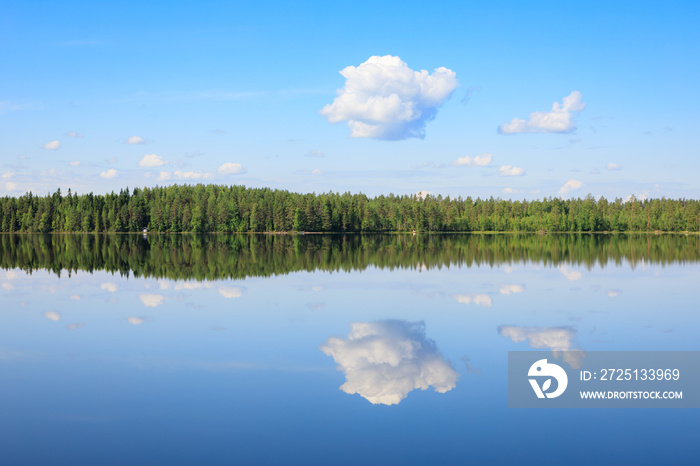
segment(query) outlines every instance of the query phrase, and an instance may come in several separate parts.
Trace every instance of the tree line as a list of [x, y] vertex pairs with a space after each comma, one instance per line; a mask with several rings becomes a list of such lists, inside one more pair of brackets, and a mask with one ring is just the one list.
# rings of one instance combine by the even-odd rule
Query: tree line
[[390, 195], [371, 198], [363, 194], [340, 193], [304, 194], [266, 188], [199, 184], [125, 189], [105, 195], [64, 193], [59, 189], [52, 194], [37, 196], [29, 192], [21, 197], [0, 197], [0, 232], [138, 232], [144, 229], [153, 232], [286, 232], [290, 231], [347, 232], [440, 231], [447, 232], [517, 231], [524, 232], [677, 231], [700, 231], [700, 201], [685, 199], [637, 199], [608, 201], [604, 198], [596, 199], [589, 195], [583, 199], [547, 198], [531, 201], [432, 196]]
[[93, 234], [69, 235], [42, 235], [0, 234], [0, 268], [7, 269], [19, 268], [29, 273], [39, 270], [48, 270], [56, 274], [105, 271], [126, 276], [192, 280], [215, 280], [273, 276], [303, 271], [342, 272], [364, 270], [370, 267], [427, 270], [449, 267], [492, 267], [529, 262], [551, 267], [569, 265], [589, 268], [612, 266], [627, 262], [632, 267], [642, 264], [664, 265], [700, 262], [700, 236], [630, 234], [626, 235], [555, 234], [549, 235], [517, 234], [454, 234], [410, 235], [381, 234], [293, 235], [234, 234], [148, 235], [115, 235]]

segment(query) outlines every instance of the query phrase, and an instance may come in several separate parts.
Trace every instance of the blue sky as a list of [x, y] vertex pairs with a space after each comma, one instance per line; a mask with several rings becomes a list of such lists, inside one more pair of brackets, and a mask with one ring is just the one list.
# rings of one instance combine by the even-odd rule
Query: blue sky
[[553, 196], [658, 197], [700, 198], [697, 122], [700, 37], [700, 6], [693, 2], [496, 2], [354, 2], [338, 6], [330, 2], [77, 2], [27, 2], [5, 4], [0, 21], [0, 195], [43, 194], [56, 190], [103, 193], [123, 188], [199, 182], [279, 188], [300, 192], [363, 192], [370, 195], [427, 191], [438, 195], [529, 199]]

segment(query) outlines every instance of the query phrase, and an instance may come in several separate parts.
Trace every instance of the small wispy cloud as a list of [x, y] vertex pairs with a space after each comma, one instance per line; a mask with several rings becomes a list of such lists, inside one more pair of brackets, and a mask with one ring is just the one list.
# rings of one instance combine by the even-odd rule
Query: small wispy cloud
[[156, 179], [156, 181], [167, 181], [171, 179], [172, 178], [172, 174], [170, 172], [166, 171], [160, 171], [159, 175]]
[[310, 157], [314, 157], [321, 158], [325, 157], [325, 155], [322, 151], [318, 150], [311, 150], [305, 154], [306, 156]]
[[242, 288], [236, 287], [220, 287], [218, 290], [219, 294], [223, 296], [225, 298], [239, 298], [242, 296], [243, 292]]
[[319, 169], [313, 169], [311, 172], [312, 175], [317, 176], [322, 175], [323, 173], [323, 171]]
[[462, 157], [455, 160], [451, 162], [451, 166], [481, 166], [479, 167], [487, 166], [491, 163], [492, 159], [492, 154], [488, 153], [484, 153], [473, 157], [468, 156]]
[[146, 167], [150, 168], [164, 166], [167, 162], [162, 158], [164, 157], [154, 154], [145, 154], [139, 162], [139, 167]]
[[647, 199], [649, 195], [649, 191], [644, 191], [644, 192], [626, 196], [623, 200], [623, 204], [631, 201], [634, 199], [638, 201], [643, 201]]
[[517, 167], [509, 165], [502, 165], [499, 170], [499, 174], [502, 176], [520, 176], [525, 174], [525, 169], [520, 167]]
[[99, 177], [106, 179], [111, 179], [115, 178], [119, 175], [118, 174], [117, 170], [113, 169], [109, 169], [109, 170], [101, 172]]
[[143, 144], [147, 141], [145, 139], [139, 136], [132, 136], [128, 138], [126, 142], [128, 144]]
[[61, 319], [61, 313], [56, 311], [48, 311], [41, 314], [47, 319], [53, 321], [57, 321]]
[[530, 347], [537, 349], [543, 349], [547, 348], [551, 349], [555, 358], [558, 358], [562, 354], [562, 360], [567, 363], [573, 368], [580, 368], [582, 364], [582, 359], [586, 357], [585, 353], [580, 349], [576, 343], [576, 332], [573, 328], [567, 327], [526, 327], [506, 325], [502, 325], [497, 328], [498, 333], [516, 343], [523, 341], [527, 341]]
[[586, 104], [581, 101], [582, 97], [581, 93], [577, 91], [573, 91], [570, 95], [564, 98], [562, 103], [555, 102], [552, 107], [552, 111], [546, 112], [540, 111], [531, 113], [528, 120], [514, 118], [510, 123], [506, 123], [500, 126], [498, 130], [500, 134], [541, 133], [569, 133], [576, 129], [574, 118], [584, 109]]
[[64, 134], [67, 136], [73, 138], [82, 138], [85, 136], [82, 134], [78, 133], [74, 131], [70, 131]]
[[143, 304], [147, 307], [156, 307], [162, 305], [168, 299], [164, 295], [156, 294], [140, 294], [138, 297]]
[[622, 170], [623, 167], [620, 165], [616, 163], [609, 163], [606, 165], [606, 169], [610, 171], [617, 171]]
[[210, 179], [214, 176], [211, 173], [199, 171], [195, 172], [196, 171], [185, 171], [187, 172], [179, 171], [175, 171], [174, 176], [178, 179], [193, 180], [206, 179]]
[[469, 305], [472, 304], [478, 305], [484, 307], [492, 307], [492, 299], [489, 295], [485, 294], [473, 294], [453, 294], [449, 297], [461, 304]]
[[568, 181], [559, 189], [558, 194], [559, 196], [563, 196], [571, 192], [572, 191], [579, 189], [583, 186], [583, 183], [578, 180], [572, 179]]
[[136, 326], [140, 325], [145, 322], [145, 319], [140, 317], [136, 317], [132, 316], [127, 318], [127, 322], [132, 325]]
[[101, 289], [107, 291], [111, 293], [118, 291], [118, 287], [115, 283], [107, 282], [106, 283], [102, 283], [100, 286]]
[[60, 149], [61, 145], [61, 143], [57, 140], [53, 141], [51, 141], [44, 144], [43, 148], [47, 150], [56, 150]]
[[499, 290], [500, 294], [505, 295], [509, 295], [514, 294], [521, 293], [525, 291], [525, 287], [523, 285], [517, 284], [501, 284]]
[[481, 87], [479, 86], [473, 86], [475, 87], [470, 87], [466, 90], [464, 95], [462, 99], [461, 98], [461, 103], [467, 105], [470, 100], [472, 96], [475, 92], [481, 91]]
[[571, 269], [564, 265], [559, 266], [559, 271], [565, 276], [567, 280], [571, 281], [575, 281], [581, 279], [583, 276], [581, 272]]
[[243, 172], [243, 168], [240, 163], [236, 163], [226, 162], [220, 166], [217, 170], [218, 174], [226, 175], [239, 174]]

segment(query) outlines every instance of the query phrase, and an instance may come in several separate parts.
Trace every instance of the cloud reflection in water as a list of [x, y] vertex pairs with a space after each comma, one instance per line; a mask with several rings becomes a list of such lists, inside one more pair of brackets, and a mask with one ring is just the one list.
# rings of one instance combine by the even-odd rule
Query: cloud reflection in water
[[551, 349], [555, 358], [558, 358], [560, 353], [562, 354], [562, 360], [570, 365], [572, 368], [577, 369], [582, 366], [582, 360], [585, 356], [585, 352], [582, 351], [575, 342], [576, 331], [569, 327], [525, 327], [504, 325], [498, 327], [498, 333], [503, 336], [509, 338], [516, 343], [527, 340], [530, 347], [538, 349]]
[[410, 322], [398, 320], [386, 320], [369, 323], [353, 323], [347, 339], [331, 337], [319, 348], [323, 353], [333, 358], [345, 375], [347, 381], [339, 388], [349, 394], [359, 394], [372, 403], [390, 405], [398, 404], [414, 389], [424, 390], [431, 386], [439, 393], [444, 393], [456, 387], [458, 373], [437, 349], [434, 341], [427, 338], [425, 334], [425, 324], [421, 322]]

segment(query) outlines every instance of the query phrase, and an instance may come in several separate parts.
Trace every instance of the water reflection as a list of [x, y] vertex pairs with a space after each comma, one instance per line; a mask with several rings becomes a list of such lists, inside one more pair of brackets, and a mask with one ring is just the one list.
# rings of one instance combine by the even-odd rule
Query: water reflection
[[509, 295], [514, 294], [521, 293], [525, 291], [525, 287], [523, 285], [517, 284], [505, 284], [501, 285], [499, 290], [500, 294], [505, 295]]
[[574, 370], [580, 368], [585, 354], [578, 346], [575, 342], [576, 334], [576, 330], [570, 327], [526, 327], [503, 325], [498, 328], [498, 333], [503, 336], [509, 338], [514, 342], [517, 343], [527, 340], [530, 347], [537, 349], [551, 349], [555, 358], [562, 356], [562, 360], [570, 365]]
[[[583, 275], [569, 266], [618, 265], [625, 261], [633, 265], [700, 262], [700, 236], [658, 235], [509, 235], [460, 234], [450, 235], [264, 235], [260, 234], [216, 235], [150, 235], [146, 238], [136, 235], [0, 235], [0, 267], [7, 269], [18, 268], [30, 272], [44, 268], [58, 274], [67, 272], [104, 270], [124, 275], [176, 279], [215, 280], [278, 275], [299, 271], [340, 271], [363, 270], [369, 267], [412, 269], [422, 272], [438, 268], [454, 266], [462, 267], [503, 265], [508, 272], [514, 262], [528, 262], [559, 267], [562, 274], [569, 280], [579, 280]], [[9, 290], [10, 281], [3, 281], [2, 286]]]
[[478, 305], [484, 307], [491, 307], [493, 303], [492, 299], [489, 295], [485, 294], [476, 294], [473, 293], [469, 294], [452, 294], [451, 298], [462, 304], [468, 305], [473, 304]]
[[339, 388], [349, 394], [358, 394], [374, 404], [394, 405], [400, 403], [412, 390], [419, 389], [424, 390], [432, 386], [438, 393], [444, 393], [456, 387], [458, 373], [437, 349], [434, 341], [426, 338], [424, 322], [410, 322], [398, 320], [386, 320], [377, 322], [361, 323], [353, 323], [347, 339], [331, 337], [319, 348], [322, 352], [333, 358], [345, 375], [347, 381]]
[[140, 325], [145, 322], [145, 318], [137, 317], [133, 316], [127, 318], [127, 322], [132, 325], [136, 326]]

